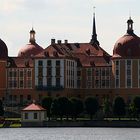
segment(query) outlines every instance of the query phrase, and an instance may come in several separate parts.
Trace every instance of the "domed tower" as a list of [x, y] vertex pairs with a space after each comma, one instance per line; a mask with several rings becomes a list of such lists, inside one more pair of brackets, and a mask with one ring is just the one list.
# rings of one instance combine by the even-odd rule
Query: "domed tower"
[[36, 43], [35, 36], [36, 33], [34, 29], [32, 28], [31, 32], [30, 30], [30, 34], [29, 45], [28, 43], [25, 47], [21, 48], [18, 54], [18, 57], [29, 57], [34, 56], [38, 54], [44, 50], [43, 48]]
[[0, 59], [7, 59], [8, 57], [8, 50], [6, 45], [0, 38]]
[[112, 63], [113, 78], [114, 84], [115, 89], [119, 89], [117, 94], [123, 94], [122, 96], [128, 97], [129, 99], [132, 93], [134, 97], [135, 92], [137, 95], [137, 92], [136, 91], [140, 94], [140, 90], [136, 90], [137, 89], [139, 89], [140, 87], [140, 39], [135, 33], [134, 35], [133, 26], [133, 21], [130, 16], [127, 22], [127, 33], [123, 36], [116, 42], [113, 50]]

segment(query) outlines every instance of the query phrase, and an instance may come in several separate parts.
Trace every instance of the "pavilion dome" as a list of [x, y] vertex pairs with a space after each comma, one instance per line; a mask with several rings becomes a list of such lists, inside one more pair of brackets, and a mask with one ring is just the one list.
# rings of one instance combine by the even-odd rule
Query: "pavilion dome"
[[30, 37], [29, 44], [28, 44], [19, 50], [18, 55], [18, 57], [29, 57], [34, 56], [38, 54], [44, 50], [43, 48], [36, 43], [35, 36], [35, 32], [32, 27], [32, 30], [30, 32]]
[[8, 57], [8, 50], [6, 45], [3, 40], [0, 39], [0, 59], [7, 59]]
[[113, 58], [129, 58], [140, 57], [140, 38], [136, 35], [133, 33], [133, 21], [131, 18], [127, 21], [128, 25], [128, 28], [127, 33], [118, 40], [115, 44], [113, 51]]

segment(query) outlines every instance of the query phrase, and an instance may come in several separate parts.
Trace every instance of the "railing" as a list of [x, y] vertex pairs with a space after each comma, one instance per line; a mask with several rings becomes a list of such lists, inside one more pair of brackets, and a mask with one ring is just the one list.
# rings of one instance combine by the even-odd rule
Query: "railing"
[[39, 85], [41, 86], [36, 86], [36, 90], [45, 90], [48, 91], [46, 90], [51, 91], [63, 90], [65, 88], [62, 86], [43, 86]]

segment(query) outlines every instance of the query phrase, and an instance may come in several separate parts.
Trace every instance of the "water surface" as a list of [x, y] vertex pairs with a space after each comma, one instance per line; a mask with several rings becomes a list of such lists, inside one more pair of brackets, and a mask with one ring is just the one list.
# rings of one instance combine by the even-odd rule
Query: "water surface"
[[0, 140], [140, 140], [140, 129], [138, 128], [7, 128], [3, 129], [4, 128], [0, 129]]

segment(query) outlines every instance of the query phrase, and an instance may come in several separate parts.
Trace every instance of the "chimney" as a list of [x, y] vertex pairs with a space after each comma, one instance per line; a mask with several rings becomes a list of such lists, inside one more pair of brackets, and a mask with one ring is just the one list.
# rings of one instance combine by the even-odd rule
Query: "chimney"
[[87, 50], [86, 48], [86, 52], [89, 56], [90, 54], [91, 53], [89, 47]]
[[55, 39], [51, 39], [51, 45], [54, 45], [55, 43]]
[[61, 44], [61, 40], [58, 40], [57, 42], [60, 46]]
[[67, 44], [68, 44], [68, 40], [64, 40], [64, 43]]

